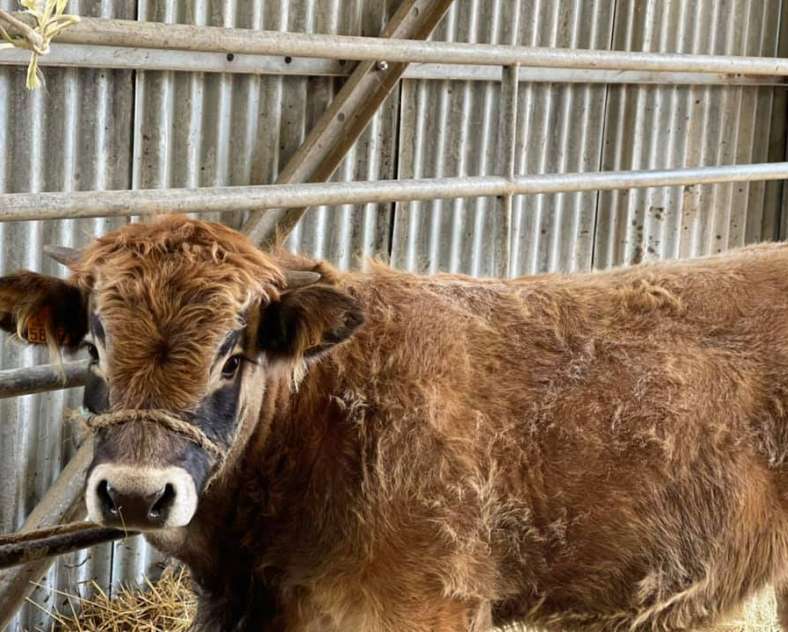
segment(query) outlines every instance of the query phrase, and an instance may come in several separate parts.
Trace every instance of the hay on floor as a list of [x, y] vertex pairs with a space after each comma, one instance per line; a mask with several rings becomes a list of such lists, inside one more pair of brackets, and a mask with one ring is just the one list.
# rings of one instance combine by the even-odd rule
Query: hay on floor
[[60, 632], [186, 632], [190, 627], [196, 607], [196, 598], [189, 586], [189, 577], [184, 569], [167, 571], [156, 583], [147, 581], [144, 587], [125, 587], [110, 598], [99, 586], [93, 585], [93, 595], [85, 598], [67, 595], [69, 612], [62, 612], [52, 615], [56, 623], [54, 629]]

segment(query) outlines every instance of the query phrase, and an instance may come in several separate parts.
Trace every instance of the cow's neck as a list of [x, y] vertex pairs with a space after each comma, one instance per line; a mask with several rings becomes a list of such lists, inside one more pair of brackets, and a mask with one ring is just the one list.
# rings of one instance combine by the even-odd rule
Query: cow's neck
[[[294, 539], [297, 531], [305, 547], [313, 543], [326, 548], [340, 535], [332, 529], [343, 522], [343, 514], [348, 508], [349, 495], [354, 493], [359, 471], [359, 451], [355, 434], [347, 421], [347, 411], [341, 403], [341, 387], [336, 380], [336, 368], [327, 360], [312, 367], [294, 393], [281, 381], [277, 391], [266, 398], [268, 407], [258, 427], [254, 447], [249, 452], [243, 477], [248, 486], [247, 493], [258, 495], [259, 502], [250, 504], [252, 515], [241, 518], [243, 522], [266, 526], [270, 538]], [[290, 557], [299, 553], [291, 550]]]

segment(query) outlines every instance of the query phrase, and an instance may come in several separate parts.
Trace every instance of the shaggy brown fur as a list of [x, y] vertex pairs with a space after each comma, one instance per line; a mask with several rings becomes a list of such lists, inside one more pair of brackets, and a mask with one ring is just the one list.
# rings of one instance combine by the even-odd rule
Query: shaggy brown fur
[[212, 355], [208, 353], [230, 329], [240, 324], [246, 308], [254, 301], [267, 301], [278, 296], [277, 286], [283, 286], [283, 278], [269, 257], [249, 245], [238, 233], [219, 225], [189, 223], [175, 220], [151, 225], [133, 224], [116, 233], [98, 239], [74, 266], [73, 283], [91, 295], [93, 309], [101, 315], [113, 352], [108, 379], [117, 407], [159, 408], [181, 410], [194, 406], [200, 398]]
[[[788, 246], [764, 245], [688, 262], [648, 265], [602, 273], [496, 281], [449, 275], [418, 277], [377, 265], [367, 274], [340, 274], [327, 266], [285, 255], [265, 256], [228, 229], [175, 217], [159, 224], [130, 226], [99, 240], [80, 259], [73, 282], [89, 296], [106, 324], [112, 406], [169, 409], [176, 413], [195, 408], [205, 394], [208, 366], [221, 337], [260, 304], [260, 364], [244, 382], [235, 457], [204, 496], [189, 527], [148, 536], [155, 544], [189, 564], [202, 592], [197, 630], [275, 630], [466, 631], [517, 621], [554, 629], [675, 631], [711, 622], [768, 582], [783, 583], [788, 563], [788, 464]], [[288, 294], [283, 284], [283, 268], [321, 270], [325, 284]], [[0, 291], [0, 306], [14, 324], [26, 316], [12, 299]]]

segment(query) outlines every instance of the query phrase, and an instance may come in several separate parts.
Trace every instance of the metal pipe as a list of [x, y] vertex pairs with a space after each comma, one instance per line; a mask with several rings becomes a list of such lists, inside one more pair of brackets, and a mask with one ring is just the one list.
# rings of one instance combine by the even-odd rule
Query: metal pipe
[[22, 193], [0, 195], [0, 221], [98, 217], [145, 216], [167, 213], [206, 213], [332, 205], [492, 196], [661, 187], [732, 182], [779, 180], [788, 178], [788, 162], [702, 167], [646, 171], [619, 171], [515, 176], [511, 178], [492, 176], [294, 184], [180, 189]]
[[[132, 48], [57, 43], [49, 53], [39, 58], [39, 66], [221, 73], [287, 76], [349, 76], [351, 68], [335, 60], [295, 57], [287, 61], [284, 57], [267, 55]], [[741, 85], [775, 87], [788, 87], [783, 77], [716, 73], [665, 72], [533, 67], [521, 67], [519, 81], [529, 83], [635, 84], [658, 85]], [[492, 66], [418, 63], [408, 67], [402, 77], [406, 79], [474, 81], [502, 81], [501, 68]], [[29, 51], [14, 49], [0, 51], [0, 65], [28, 65], [30, 56]]]
[[[526, 67], [520, 66], [519, 75], [519, 83], [594, 84], [617, 85], [639, 84], [646, 85], [737, 85], [779, 87], [788, 87], [785, 78], [778, 76], [688, 72], [666, 72], [631, 70], [580, 69], [570, 68]], [[439, 64], [426, 63], [410, 65], [403, 78], [411, 79], [473, 81], [502, 81], [502, 72], [500, 68], [492, 66], [457, 64]]]
[[88, 362], [84, 361], [63, 363], [62, 367], [54, 364], [6, 370], [0, 371], [0, 399], [73, 387], [83, 386], [87, 378]]
[[254, 54], [366, 61], [411, 62], [449, 64], [471, 64], [505, 66], [518, 65], [536, 67], [679, 72], [703, 72], [752, 75], [788, 75], [788, 59], [601, 50], [585, 50], [408, 40], [266, 31], [94, 18], [83, 18], [80, 22], [59, 34], [57, 43], [168, 49], [239, 54]]
[[[125, 69], [136, 70], [176, 71], [297, 76], [347, 76], [350, 71], [347, 64], [341, 64], [336, 60], [305, 58], [297, 58], [286, 61], [282, 56], [234, 54], [223, 52], [206, 52], [101, 46], [56, 43], [47, 55], [39, 57], [39, 66]], [[27, 66], [30, 60], [30, 52], [22, 49], [0, 50], [0, 65], [18, 65]]]
[[[496, 171], [509, 179], [514, 178], [516, 170], [516, 153], [519, 81], [518, 77], [519, 67], [515, 65], [503, 68], [497, 141], [497, 160]], [[499, 212], [495, 216], [493, 229], [496, 242], [503, 245], [501, 253], [496, 251], [494, 264], [495, 276], [507, 278], [509, 274], [511, 230], [513, 203], [513, 194], [509, 193], [496, 198]]]

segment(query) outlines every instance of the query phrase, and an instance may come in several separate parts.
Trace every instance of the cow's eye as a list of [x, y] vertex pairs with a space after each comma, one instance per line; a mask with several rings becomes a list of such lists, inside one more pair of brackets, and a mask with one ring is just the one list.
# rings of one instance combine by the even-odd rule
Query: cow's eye
[[97, 363], [99, 359], [99, 355], [97, 347], [93, 344], [89, 342], [84, 342], [83, 346], [87, 351], [90, 357], [92, 363]]
[[224, 365], [222, 369], [222, 374], [223, 378], [228, 379], [234, 377], [238, 370], [241, 364], [242, 356], [236, 355], [229, 358]]

